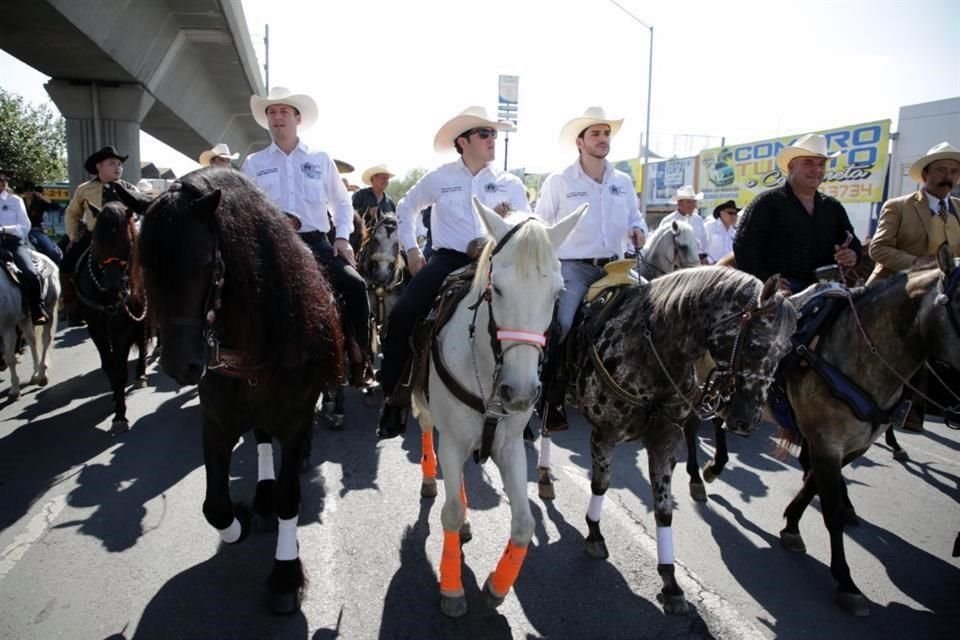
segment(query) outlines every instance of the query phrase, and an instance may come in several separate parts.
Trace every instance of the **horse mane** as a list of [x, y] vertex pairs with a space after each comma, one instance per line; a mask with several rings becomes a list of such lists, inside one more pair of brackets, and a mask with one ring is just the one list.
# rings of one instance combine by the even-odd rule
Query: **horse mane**
[[[91, 241], [91, 256], [96, 252], [104, 255], [134, 262], [138, 251], [138, 234], [135, 216], [129, 214], [127, 209], [122, 203], [114, 201], [106, 204], [97, 215]], [[136, 300], [142, 300], [143, 281], [140, 269], [130, 267], [129, 271], [131, 294]]]
[[180, 294], [179, 289], [203, 256], [196, 255], [202, 244], [185, 235], [196, 199], [220, 189], [220, 203], [212, 217], [212, 226], [225, 268], [222, 308], [218, 313], [230, 341], [223, 346], [243, 351], [255, 362], [263, 365], [266, 375], [300, 364], [304, 360], [326, 362], [331, 379], [341, 373], [343, 339], [332, 289], [309, 249], [289, 226], [283, 214], [247, 176], [233, 169], [210, 167], [195, 171], [183, 177], [151, 205], [144, 218], [139, 260], [145, 268], [152, 309], [162, 314]]
[[[551, 273], [555, 266], [556, 256], [545, 226], [539, 220], [533, 219], [518, 228], [506, 245], [504, 251], [511, 251], [513, 256], [518, 256], [513, 265], [520, 276], [527, 276], [535, 270], [541, 274]], [[477, 268], [471, 289], [472, 295], [478, 295], [487, 285], [491, 258], [497, 243], [491, 240], [486, 244], [477, 262]]]

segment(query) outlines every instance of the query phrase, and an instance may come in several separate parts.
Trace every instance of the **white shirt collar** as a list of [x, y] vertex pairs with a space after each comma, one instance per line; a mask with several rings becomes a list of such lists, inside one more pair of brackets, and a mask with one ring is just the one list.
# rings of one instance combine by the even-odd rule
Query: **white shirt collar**
[[[273, 153], [280, 153], [286, 155], [286, 153], [277, 145], [275, 141], [272, 141], [270, 146], [267, 149], [268, 152]], [[294, 151], [300, 150], [304, 153], [309, 153], [309, 150], [307, 146], [303, 141], [298, 138], [296, 148], [295, 146]]]
[[[933, 213], [938, 212], [941, 199], [937, 197], [930, 193], [924, 188], [923, 191], [928, 201], [929, 207]], [[948, 211], [950, 210], [949, 194], [941, 200], [943, 200]]]
[[[572, 178], [583, 178], [595, 183], [592, 177], [588, 176], [584, 171], [578, 156], [572, 165], [568, 169], [570, 172], [569, 176]], [[613, 169], [612, 165], [604, 158], [603, 163], [604, 168], [602, 182], [605, 183], [611, 177]]]

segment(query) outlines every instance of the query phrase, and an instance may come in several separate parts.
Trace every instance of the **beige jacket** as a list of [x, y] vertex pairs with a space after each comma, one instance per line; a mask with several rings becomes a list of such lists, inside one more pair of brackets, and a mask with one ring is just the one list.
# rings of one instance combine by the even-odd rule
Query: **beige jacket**
[[[885, 202], [879, 218], [877, 230], [870, 245], [869, 254], [877, 263], [868, 281], [868, 285], [878, 280], [909, 269], [918, 257], [930, 255], [930, 244], [934, 221], [925, 192], [921, 189], [914, 193], [889, 200]], [[946, 228], [946, 239], [955, 254], [960, 255], [960, 221], [956, 216], [950, 215]], [[960, 212], [960, 198], [950, 197], [955, 212]]]
[[[85, 204], [89, 203], [98, 207], [102, 207], [103, 184], [99, 179], [95, 178], [78, 186], [65, 211], [65, 224], [66, 232], [71, 242], [75, 242], [82, 235], [84, 222], [91, 233], [95, 225], [95, 218], [91, 215], [84, 216], [86, 209]], [[121, 179], [117, 181], [127, 190], [131, 192], [138, 192], [135, 186]]]

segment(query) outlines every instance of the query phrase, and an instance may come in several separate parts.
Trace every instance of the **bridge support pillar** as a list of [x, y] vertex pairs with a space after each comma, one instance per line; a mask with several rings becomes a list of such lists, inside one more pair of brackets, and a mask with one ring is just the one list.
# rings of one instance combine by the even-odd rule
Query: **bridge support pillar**
[[45, 85], [45, 89], [65, 119], [66, 123], [69, 180], [72, 188], [91, 178], [83, 166], [85, 159], [105, 145], [112, 145], [123, 155], [130, 156], [124, 164], [124, 179], [135, 184], [140, 178], [140, 147], [139, 143], [141, 123], [156, 99], [139, 84], [102, 83], [54, 78]]

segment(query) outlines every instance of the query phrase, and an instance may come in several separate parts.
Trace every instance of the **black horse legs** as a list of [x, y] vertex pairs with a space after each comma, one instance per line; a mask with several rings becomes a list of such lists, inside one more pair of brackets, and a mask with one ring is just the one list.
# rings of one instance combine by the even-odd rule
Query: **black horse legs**
[[672, 521], [673, 499], [671, 489], [672, 475], [677, 462], [674, 452], [667, 450], [669, 447], [662, 448], [648, 445], [648, 471], [654, 502], [654, 512], [657, 534], [657, 551], [658, 559], [657, 570], [663, 581], [663, 587], [658, 597], [667, 614], [682, 614], [686, 612], [687, 606], [682, 590], [676, 580], [672, 531]]
[[688, 421], [684, 429], [687, 451], [686, 469], [689, 479], [689, 488], [691, 496], [695, 501], [705, 502], [707, 498], [703, 480], [710, 483], [720, 475], [729, 459], [727, 445], [726, 432], [723, 428], [723, 419], [715, 416], [712, 420], [714, 431], [715, 454], [713, 460], [704, 466], [702, 479], [698, 463], [697, 446], [698, 431], [700, 424], [699, 419], [694, 418]]

